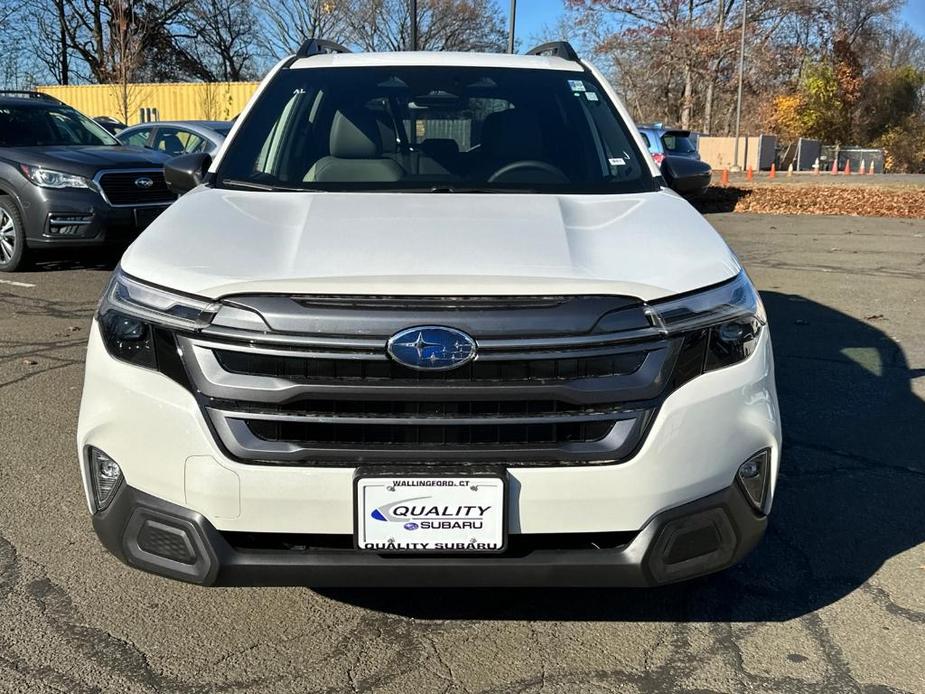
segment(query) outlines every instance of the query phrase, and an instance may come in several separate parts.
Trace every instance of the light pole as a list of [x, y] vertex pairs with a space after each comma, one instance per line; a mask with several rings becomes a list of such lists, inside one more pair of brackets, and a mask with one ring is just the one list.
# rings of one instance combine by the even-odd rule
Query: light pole
[[747, 0], [743, 0], [739, 64], [738, 86], [736, 110], [735, 141], [733, 163], [729, 170], [736, 171], [741, 171], [743, 168], [738, 165], [740, 130], [740, 125], [743, 84], [744, 62], [747, 10]]
[[515, 52], [515, 34], [516, 12], [516, 0], [511, 0], [510, 5], [509, 30], [508, 52], [512, 54]]
[[418, 44], [418, 23], [417, 0], [410, 0], [411, 25], [410, 38], [411, 50], [416, 52]]

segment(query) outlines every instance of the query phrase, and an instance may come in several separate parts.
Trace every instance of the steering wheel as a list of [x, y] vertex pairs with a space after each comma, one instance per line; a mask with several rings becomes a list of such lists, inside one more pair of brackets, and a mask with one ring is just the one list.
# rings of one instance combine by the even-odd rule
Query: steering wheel
[[527, 170], [540, 171], [548, 175], [555, 180], [548, 182], [561, 183], [565, 183], [569, 182], [568, 177], [558, 168], [546, 162], [535, 160], [520, 160], [505, 165], [498, 169], [488, 178], [488, 182], [498, 182], [513, 172], [521, 170]]

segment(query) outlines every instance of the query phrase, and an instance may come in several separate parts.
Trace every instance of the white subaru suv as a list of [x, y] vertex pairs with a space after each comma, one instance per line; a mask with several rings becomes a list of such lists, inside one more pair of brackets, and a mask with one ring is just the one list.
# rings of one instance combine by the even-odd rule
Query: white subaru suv
[[750, 552], [765, 531], [780, 455], [781, 435], [769, 331], [760, 298], [737, 259], [712, 227], [667, 185], [684, 179], [656, 166], [613, 88], [566, 43], [546, 44], [525, 55], [430, 53], [355, 54], [327, 41], [310, 41], [269, 73], [216, 156], [195, 153], [171, 161], [165, 177], [181, 196], [128, 249], [105, 291], [90, 336], [78, 434], [79, 457], [94, 527], [105, 547], [132, 567], [203, 585], [290, 584], [321, 586], [657, 585], [725, 569]]

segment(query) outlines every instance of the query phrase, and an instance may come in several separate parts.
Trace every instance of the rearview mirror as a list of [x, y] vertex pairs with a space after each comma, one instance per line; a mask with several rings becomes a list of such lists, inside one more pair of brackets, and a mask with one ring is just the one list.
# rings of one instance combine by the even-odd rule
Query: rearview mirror
[[165, 163], [164, 168], [165, 181], [168, 188], [178, 195], [182, 195], [200, 185], [204, 180], [212, 160], [211, 154], [200, 152], [181, 155], [171, 159]]
[[666, 156], [661, 163], [660, 168], [663, 177], [670, 188], [682, 196], [692, 196], [703, 192], [710, 184], [712, 173], [711, 166], [703, 161], [673, 156]]

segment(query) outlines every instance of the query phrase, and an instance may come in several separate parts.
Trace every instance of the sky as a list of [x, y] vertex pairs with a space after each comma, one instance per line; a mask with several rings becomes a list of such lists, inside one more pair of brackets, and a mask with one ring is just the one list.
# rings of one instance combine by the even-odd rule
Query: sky
[[[518, 38], [523, 42], [521, 50], [527, 50], [523, 47], [534, 35], [539, 34], [544, 25], [554, 26], [557, 20], [563, 12], [564, 4], [562, 0], [517, 0], [517, 19], [515, 31]], [[497, 0], [507, 13], [510, 4], [510, 0]], [[915, 2], [925, 3], [925, 0], [911, 0]]]
[[925, 0], [908, 0], [904, 8], [902, 14], [903, 19], [914, 29], [921, 34], [925, 34]]

